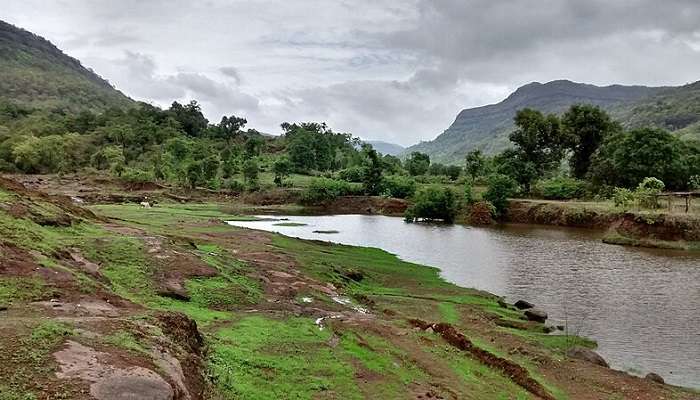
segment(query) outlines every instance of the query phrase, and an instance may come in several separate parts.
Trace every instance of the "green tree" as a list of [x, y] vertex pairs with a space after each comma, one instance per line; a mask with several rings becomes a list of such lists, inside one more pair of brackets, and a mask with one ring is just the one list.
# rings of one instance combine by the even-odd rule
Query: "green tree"
[[243, 167], [243, 173], [245, 181], [249, 188], [253, 188], [257, 186], [258, 181], [259, 167], [257, 160], [254, 158], [250, 158], [244, 162]]
[[292, 170], [292, 164], [287, 157], [281, 157], [274, 161], [272, 168], [274, 175], [274, 183], [279, 187], [283, 186], [284, 180], [286, 178], [289, 176]]
[[412, 152], [408, 159], [405, 161], [404, 165], [409, 174], [413, 176], [423, 175], [426, 174], [430, 166], [430, 157], [426, 154], [418, 152]]
[[197, 137], [202, 136], [202, 135], [208, 126], [208, 121], [204, 116], [201, 110], [201, 106], [194, 100], [185, 105], [183, 105], [177, 102], [173, 102], [169, 110], [169, 113], [174, 120], [178, 122], [181, 128], [188, 136]]
[[591, 158], [606, 137], [621, 130], [620, 125], [611, 120], [608, 114], [597, 106], [587, 105], [573, 105], [562, 117], [562, 127], [565, 133], [571, 140], [570, 144], [572, 152], [571, 157], [569, 161], [572, 175], [579, 179], [585, 178], [588, 172], [591, 161]]
[[517, 183], [509, 176], [501, 174], [495, 174], [488, 177], [488, 186], [487, 191], [482, 195], [483, 199], [491, 203], [495, 208], [497, 216], [501, 216], [504, 215], [508, 207], [508, 199], [514, 196], [517, 192]]
[[378, 153], [373, 149], [371, 145], [363, 145], [362, 151], [366, 156], [363, 170], [364, 174], [363, 179], [363, 186], [365, 194], [371, 195], [375, 195], [379, 194], [381, 187], [382, 179], [383, 163]]
[[458, 179], [462, 172], [462, 168], [460, 166], [456, 165], [450, 165], [445, 168], [445, 174], [453, 181]]
[[527, 108], [517, 112], [515, 119], [516, 130], [510, 134], [509, 139], [515, 144], [517, 157], [523, 166], [534, 168], [535, 174], [521, 174], [519, 181], [528, 193], [535, 176], [542, 176], [558, 166], [563, 157], [570, 140], [561, 128], [559, 120], [556, 115], [551, 114], [546, 116], [539, 111]]
[[248, 121], [244, 118], [240, 118], [233, 115], [229, 116], [223, 116], [220, 122], [217, 127], [216, 131], [219, 138], [226, 140], [227, 144], [231, 144], [235, 140], [242, 135], [241, 131], [245, 126]]
[[248, 136], [244, 145], [244, 153], [246, 158], [256, 157], [260, 156], [261, 153], [264, 148], [265, 144], [265, 140], [262, 135], [256, 132], [251, 132]]
[[420, 189], [413, 198], [413, 204], [406, 210], [405, 215], [406, 221], [411, 222], [421, 219], [428, 220], [441, 220], [447, 222], [453, 222], [456, 212], [456, 197], [454, 193], [450, 188], [434, 185]]
[[589, 176], [595, 184], [630, 188], [634, 188], [647, 177], [655, 177], [663, 181], [670, 189], [681, 189], [686, 187], [691, 176], [700, 173], [700, 145], [690, 142], [683, 142], [675, 136], [664, 130], [652, 128], [644, 128], [616, 134], [608, 137], [593, 156]]
[[465, 160], [465, 172], [474, 180], [483, 173], [485, 165], [485, 158], [480, 150], [476, 149], [471, 151], [466, 155]]

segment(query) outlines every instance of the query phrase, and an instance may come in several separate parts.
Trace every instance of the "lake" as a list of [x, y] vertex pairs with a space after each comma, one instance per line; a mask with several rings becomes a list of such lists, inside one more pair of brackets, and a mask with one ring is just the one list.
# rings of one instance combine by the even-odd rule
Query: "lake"
[[[397, 217], [357, 215], [334, 215], [330, 216], [276, 216], [290, 221], [230, 221], [231, 225], [275, 232], [294, 237], [330, 241], [344, 244], [381, 248], [407, 261], [438, 267], [445, 279], [460, 286], [480, 289], [506, 297], [510, 303], [523, 298], [549, 313], [549, 325], [568, 324], [570, 332], [595, 339], [599, 346], [597, 351], [615, 368], [639, 375], [655, 371], [671, 384], [700, 388], [700, 254], [679, 251], [638, 249], [605, 244], [600, 241], [601, 233], [588, 230], [539, 226], [514, 226], [486, 228], [455, 225], [410, 224]], [[281, 222], [294, 222], [308, 224], [304, 226], [275, 226]], [[333, 234], [313, 233], [319, 231], [338, 230]]]

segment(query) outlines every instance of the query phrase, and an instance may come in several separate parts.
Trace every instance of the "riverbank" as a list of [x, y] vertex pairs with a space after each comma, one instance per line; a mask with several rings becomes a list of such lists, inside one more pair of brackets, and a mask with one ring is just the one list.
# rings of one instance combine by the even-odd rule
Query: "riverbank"
[[603, 241], [607, 243], [643, 247], [687, 250], [700, 251], [700, 214], [670, 213], [659, 211], [619, 211], [607, 203], [593, 202], [561, 202], [538, 200], [511, 200], [505, 219], [506, 223], [533, 224], [594, 229], [606, 232]]
[[[0, 278], [0, 345], [6, 350], [0, 357], [0, 392], [7, 398], [35, 398], [108, 399], [139, 386], [152, 398], [208, 398], [275, 399], [284, 396], [299, 398], [404, 398], [487, 399], [516, 398], [596, 399], [614, 397], [648, 399], [696, 399], [696, 392], [659, 384], [565, 356], [571, 345], [592, 346], [590, 342], [570, 336], [545, 335], [542, 324], [525, 320], [523, 312], [499, 303], [498, 297], [446, 283], [436, 269], [404, 262], [384, 251], [300, 240], [228, 226], [221, 221], [243, 217], [227, 213], [227, 204], [170, 203], [147, 208], [134, 204], [114, 204], [83, 208], [66, 198], [49, 196], [2, 181], [0, 220], [2, 243]], [[416, 328], [416, 318], [427, 324]]]

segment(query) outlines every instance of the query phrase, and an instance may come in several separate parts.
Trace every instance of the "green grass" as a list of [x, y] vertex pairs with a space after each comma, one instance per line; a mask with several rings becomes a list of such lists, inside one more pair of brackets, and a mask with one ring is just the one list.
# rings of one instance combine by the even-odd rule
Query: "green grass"
[[29, 391], [19, 388], [7, 386], [3, 384], [0, 384], [0, 400], [36, 400], [37, 398], [35, 394]]
[[294, 227], [305, 226], [309, 225], [305, 223], [289, 222], [284, 222], [280, 223], [277, 223], [273, 224], [274, 226], [287, 227]]
[[105, 342], [114, 346], [128, 350], [137, 353], [143, 354], [150, 355], [148, 349], [142, 345], [136, 337], [131, 333], [127, 331], [123, 330], [119, 330], [103, 338]]
[[45, 281], [39, 277], [0, 277], [0, 304], [8, 305], [17, 302], [37, 301], [51, 296], [51, 290], [47, 290]]
[[460, 316], [458, 311], [453, 303], [445, 303], [443, 302], [438, 304], [438, 308], [443, 321], [453, 324], [457, 324], [460, 320]]
[[510, 328], [500, 328], [509, 333], [525, 339], [527, 341], [540, 347], [546, 348], [558, 352], [563, 353], [573, 346], [580, 346], [590, 348], [592, 349], [597, 347], [597, 343], [590, 339], [572, 335], [554, 335]]
[[327, 343], [331, 336], [330, 330], [319, 330], [312, 319], [296, 318], [280, 321], [254, 316], [241, 319], [234, 327], [219, 330], [212, 345], [212, 353], [210, 359], [210, 372], [218, 389], [224, 397], [244, 400], [311, 399], [319, 398], [319, 393], [325, 393], [327, 397], [349, 399], [358, 399], [363, 398], [353, 380], [354, 369], [337, 358]]

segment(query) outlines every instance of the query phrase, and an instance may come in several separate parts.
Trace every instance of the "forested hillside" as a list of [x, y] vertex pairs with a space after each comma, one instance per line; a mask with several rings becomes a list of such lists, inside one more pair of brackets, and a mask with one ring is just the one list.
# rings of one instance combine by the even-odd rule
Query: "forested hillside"
[[81, 65], [79, 61], [66, 55], [50, 42], [32, 33], [0, 21], [0, 103], [10, 101], [26, 107], [48, 109], [65, 109], [73, 111], [84, 110], [103, 110], [111, 106], [126, 106], [132, 101], [111, 86], [108, 82], [90, 70]]
[[461, 163], [464, 157], [470, 150], [479, 149], [488, 154], [494, 154], [510, 146], [508, 136], [514, 129], [513, 119], [518, 109], [532, 108], [542, 112], [560, 114], [573, 104], [589, 104], [596, 105], [607, 111], [626, 128], [653, 126], [675, 131], [686, 137], [697, 136], [700, 129], [698, 122], [700, 118], [700, 84], [696, 83], [680, 87], [652, 87], [615, 85], [603, 87], [560, 80], [544, 84], [532, 83], [521, 87], [500, 103], [464, 110], [458, 116], [451, 126], [434, 140], [409, 147], [403, 154], [409, 154], [414, 151], [424, 152], [437, 161], [451, 163]]

